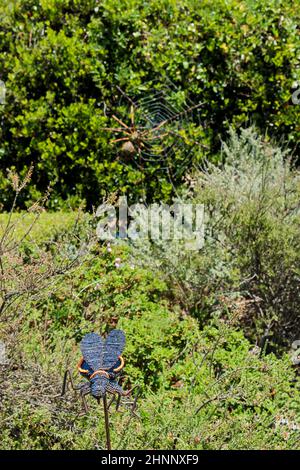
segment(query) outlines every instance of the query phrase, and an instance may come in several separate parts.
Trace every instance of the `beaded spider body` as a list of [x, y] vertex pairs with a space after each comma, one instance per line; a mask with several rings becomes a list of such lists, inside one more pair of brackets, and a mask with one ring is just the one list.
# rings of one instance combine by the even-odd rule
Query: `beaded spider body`
[[[66, 370], [64, 378], [62, 396], [66, 391], [68, 377], [73, 389], [79, 391], [86, 413], [88, 409], [85, 397], [90, 394], [99, 401], [102, 398], [106, 397], [107, 393], [111, 394], [112, 398], [108, 406], [109, 407], [117, 396], [117, 410], [121, 401], [121, 397], [129, 396], [132, 390], [124, 391], [118, 381], [121, 373], [124, 367], [124, 360], [121, 355], [125, 345], [125, 336], [123, 331], [117, 329], [110, 332], [105, 341], [97, 333], [90, 333], [84, 336], [80, 344], [82, 356], [77, 366], [80, 375], [86, 378], [88, 381], [75, 386], [70, 371]], [[124, 402], [132, 405], [131, 411], [134, 411], [136, 404], [136, 399], [132, 402]]]

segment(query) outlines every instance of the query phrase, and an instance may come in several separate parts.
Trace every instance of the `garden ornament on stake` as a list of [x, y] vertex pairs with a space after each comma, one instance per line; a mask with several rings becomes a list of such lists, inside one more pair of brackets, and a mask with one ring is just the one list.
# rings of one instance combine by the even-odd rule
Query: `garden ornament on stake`
[[[116, 411], [122, 405], [129, 406], [132, 414], [137, 417], [135, 412], [137, 403], [138, 393], [132, 401], [127, 401], [122, 398], [131, 395], [133, 388], [125, 392], [117, 381], [124, 367], [124, 360], [121, 355], [125, 345], [125, 335], [123, 331], [115, 329], [110, 332], [105, 340], [95, 333], [89, 333], [84, 336], [80, 344], [82, 356], [77, 366], [79, 373], [89, 381], [75, 386], [70, 371], [66, 370], [63, 383], [62, 396], [66, 391], [68, 378], [74, 391], [78, 390], [81, 396], [85, 412], [89, 412], [86, 400], [86, 395], [91, 394], [100, 403], [101, 398], [103, 402], [106, 434], [106, 444], [107, 450], [111, 450], [111, 446], [108, 410], [116, 398]], [[107, 403], [107, 393], [111, 393], [112, 397]]]

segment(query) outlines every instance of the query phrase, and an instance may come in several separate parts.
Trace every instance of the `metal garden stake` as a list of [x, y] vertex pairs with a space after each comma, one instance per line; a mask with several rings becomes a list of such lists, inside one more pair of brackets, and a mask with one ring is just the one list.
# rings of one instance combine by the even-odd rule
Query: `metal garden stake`
[[[136, 408], [138, 395], [131, 401], [127, 401], [122, 398], [131, 395], [133, 388], [125, 392], [117, 381], [124, 367], [124, 360], [121, 355], [125, 345], [125, 335], [123, 331], [115, 329], [110, 332], [105, 340], [96, 333], [89, 333], [84, 336], [80, 344], [82, 356], [77, 366], [78, 372], [88, 380], [88, 381], [75, 386], [70, 371], [66, 370], [63, 383], [62, 396], [66, 391], [68, 378], [74, 391], [78, 390], [81, 396], [85, 412], [89, 412], [86, 400], [86, 395], [91, 394], [98, 402], [102, 399], [103, 403], [106, 435], [106, 446], [107, 450], [111, 450], [110, 428], [109, 421], [109, 408], [116, 399], [116, 411], [122, 405], [129, 406], [132, 414], [137, 417], [135, 412]], [[112, 395], [111, 399], [107, 402], [107, 393]]]

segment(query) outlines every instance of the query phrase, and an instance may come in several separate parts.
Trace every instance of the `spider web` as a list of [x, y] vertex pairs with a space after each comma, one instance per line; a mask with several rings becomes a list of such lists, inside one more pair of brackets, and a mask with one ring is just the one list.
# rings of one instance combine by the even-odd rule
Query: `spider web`
[[[134, 122], [136, 129], [144, 134], [143, 146], [139, 148], [139, 155], [135, 155], [129, 163], [134, 163], [141, 169], [152, 172], [154, 167], [156, 171], [167, 172], [172, 178], [176, 178], [184, 173], [193, 157], [195, 146], [199, 143], [195, 137], [197, 130], [202, 129], [200, 114], [201, 110], [201, 103], [195, 103], [185, 96], [184, 92], [180, 90], [170, 81], [163, 83], [152, 81], [142, 85], [140, 89], [126, 94], [121, 88], [117, 87], [120, 94], [120, 99], [118, 103], [118, 116], [129, 125], [130, 106], [134, 108]], [[128, 165], [124, 160], [123, 164]]]

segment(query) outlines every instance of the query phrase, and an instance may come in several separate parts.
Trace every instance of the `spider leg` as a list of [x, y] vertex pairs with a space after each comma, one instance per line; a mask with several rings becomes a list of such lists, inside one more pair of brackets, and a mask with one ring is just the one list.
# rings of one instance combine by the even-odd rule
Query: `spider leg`
[[135, 131], [134, 118], [134, 107], [132, 104], [130, 107], [130, 118], [131, 126]]
[[[117, 392], [116, 391], [112, 400], [111, 400], [109, 405], [113, 403], [116, 399], [116, 406], [115, 408], [116, 412], [120, 411], [120, 406], [125, 405], [128, 403], [124, 401], [122, 401], [122, 397], [128, 396], [127, 395], [128, 392], [123, 392], [122, 394]], [[130, 404], [133, 402], [127, 402]]]
[[[128, 395], [133, 393], [131, 392], [135, 389], [137, 389], [137, 392], [133, 400], [131, 401], [125, 401], [125, 399], [122, 403], [124, 406], [129, 407], [131, 414], [136, 417], [139, 418], [138, 414], [136, 413], [137, 403], [138, 398], [140, 394], [140, 386], [134, 386], [133, 388], [126, 392], [127, 393], [123, 396], [128, 396]], [[131, 408], [130, 406], [131, 404]]]
[[62, 396], [66, 393], [68, 382], [68, 378], [72, 388], [75, 392], [78, 391], [80, 392], [80, 395], [83, 400], [85, 409], [87, 409], [87, 406], [85, 400], [85, 396], [91, 393], [90, 388], [90, 383], [88, 382], [83, 382], [77, 385], [74, 384], [73, 378], [71, 373], [70, 370], [66, 370], [65, 374], [64, 375], [63, 385], [61, 395]]
[[205, 103], [199, 103], [199, 104], [192, 106], [188, 109], [184, 111], [170, 117], [161, 122], [155, 127], [152, 129], [149, 130], [152, 132], [158, 130], [166, 124], [175, 120], [180, 117], [180, 116], [185, 115], [189, 112], [202, 106]]
[[166, 132], [166, 133], [158, 135], [154, 135], [150, 137], [144, 137], [143, 140], [146, 141], [151, 141], [161, 139], [164, 137], [168, 136], [170, 132]]
[[132, 135], [130, 133], [123, 128], [99, 128], [102, 130], [116, 132], [121, 132], [128, 135]]
[[84, 414], [87, 414], [89, 410], [88, 405], [86, 399], [86, 395], [90, 394], [90, 387], [89, 389], [85, 388], [87, 389], [82, 388], [80, 391], [80, 395], [81, 397], [84, 410]]
[[116, 411], [120, 411], [119, 410], [121, 403], [122, 405], [121, 398], [128, 395], [131, 391], [132, 390], [127, 391], [127, 392], [123, 390], [121, 386], [115, 381], [111, 381], [111, 382], [107, 384], [107, 391], [113, 395], [112, 399], [110, 400], [108, 404], [108, 408], [110, 407], [112, 403], [116, 400]]
[[116, 120], [121, 126], [127, 129], [130, 129], [129, 126], [128, 126], [122, 121], [114, 115], [112, 115], [112, 118]]
[[[140, 392], [140, 388], [139, 386], [135, 386], [129, 390], [128, 391], [124, 391], [121, 387], [116, 387], [116, 383], [115, 385], [114, 383], [115, 393], [117, 396], [116, 411], [119, 411], [120, 407], [123, 406], [130, 409], [131, 414], [136, 417], [139, 418], [139, 417], [136, 412], [137, 402]], [[133, 390], [134, 390], [137, 389], [137, 392], [133, 400], [126, 400], [125, 396], [126, 397], [127, 397], [132, 394]]]
[[[137, 405], [137, 401], [139, 397], [141, 390], [140, 386], [135, 386], [134, 388], [138, 389], [137, 390], [137, 392], [132, 405], [131, 412], [136, 416], [137, 416], [135, 412]], [[133, 390], [132, 388], [131, 391]]]
[[74, 385], [74, 383], [72, 375], [69, 369], [68, 368], [65, 372], [64, 376], [62, 389], [61, 396], [62, 396], [66, 393], [68, 382], [68, 380], [71, 384], [72, 389], [75, 391], [80, 390], [82, 386], [82, 384], [78, 385]]
[[169, 122], [169, 119], [167, 119], [163, 121], [155, 127], [151, 129], [149, 129], [149, 132], [154, 132], [158, 130], [162, 127]]
[[68, 373], [71, 377], [70, 371], [68, 370], [66, 370], [64, 376], [62, 388], [61, 395], [62, 396], [64, 395], [66, 391], [67, 385]]
[[146, 129], [140, 132], [141, 139], [145, 140], [146, 136], [150, 133], [152, 129], [146, 128]]
[[116, 411], [119, 411], [120, 404], [121, 400], [121, 396], [119, 393], [117, 396]]
[[116, 398], [115, 394], [112, 394], [112, 397], [108, 403], [107, 408], [108, 410], [110, 407], [114, 402]]
[[123, 138], [114, 139], [109, 142], [112, 143], [116, 143], [122, 141], [127, 141], [130, 139], [127, 137], [121, 137]]
[[65, 372], [64, 376], [62, 389], [61, 396], [62, 396], [66, 393], [68, 386], [68, 382], [70, 382], [72, 388], [76, 393], [76, 391], [80, 391], [80, 397], [81, 397], [84, 410], [83, 414], [87, 414], [88, 412], [88, 407], [85, 396], [89, 394], [90, 394], [90, 385], [88, 382], [84, 382], [78, 385], [75, 385], [73, 379], [72, 375], [69, 369], [68, 368]]

